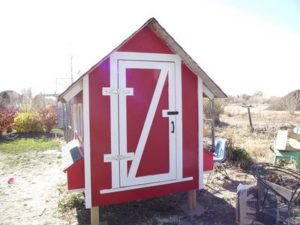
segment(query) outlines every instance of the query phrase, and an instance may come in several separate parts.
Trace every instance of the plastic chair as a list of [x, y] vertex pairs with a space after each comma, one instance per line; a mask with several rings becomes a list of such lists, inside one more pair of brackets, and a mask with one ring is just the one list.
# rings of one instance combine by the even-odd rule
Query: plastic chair
[[[225, 173], [225, 175], [223, 174], [226, 178], [229, 178], [229, 176], [227, 172], [226, 173], [226, 169], [222, 164], [226, 159], [226, 142], [227, 140], [223, 138], [217, 138], [215, 142], [215, 148], [213, 154], [214, 170], [215, 168], [216, 163], [220, 164], [221, 173], [223, 170]], [[212, 173], [208, 176], [208, 180], [212, 179], [211, 178]]]
[[214, 154], [213, 161], [217, 163], [223, 163], [226, 159], [226, 142], [227, 140], [223, 138], [218, 138], [215, 143], [215, 149]]

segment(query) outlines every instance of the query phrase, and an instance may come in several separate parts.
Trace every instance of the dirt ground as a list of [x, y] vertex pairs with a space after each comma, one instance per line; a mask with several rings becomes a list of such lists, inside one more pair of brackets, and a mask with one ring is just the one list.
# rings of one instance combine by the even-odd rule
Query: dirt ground
[[[0, 225], [13, 224], [89, 224], [89, 211], [84, 208], [82, 194], [71, 194], [66, 192], [66, 176], [62, 171], [60, 150], [49, 150], [38, 152], [31, 152], [15, 155], [0, 153]], [[226, 164], [215, 171], [210, 177], [206, 178], [206, 189], [197, 192], [198, 208], [193, 212], [187, 210], [187, 198], [186, 193], [182, 193], [146, 200], [100, 208], [101, 222], [106, 225], [218, 225], [235, 225], [235, 217], [236, 191], [238, 184], [254, 184], [255, 180], [252, 175], [238, 168]], [[281, 126], [289, 126], [300, 122], [300, 114], [292, 115], [277, 113], [261, 112], [252, 116], [255, 130], [252, 134], [248, 129], [247, 115], [242, 112], [235, 114], [228, 109], [221, 118], [223, 125], [217, 128], [217, 135], [232, 139], [235, 144], [247, 150], [256, 161], [263, 161], [272, 162], [273, 158], [269, 146], [274, 137], [274, 132]], [[7, 181], [12, 177], [16, 178], [13, 183], [9, 185]]]
[[[33, 152], [29, 152], [22, 154], [15, 155], [0, 153], [0, 224], [59, 224], [60, 222], [57, 216], [57, 204], [59, 196], [57, 185], [65, 179], [60, 167], [61, 163], [61, 154], [59, 150], [47, 150], [49, 151]], [[13, 177], [14, 179], [14, 183], [8, 185], [8, 180]]]
[[[0, 225], [21, 224], [89, 224], [89, 211], [84, 208], [84, 204], [81, 201], [72, 208], [62, 212], [59, 203], [66, 199], [66, 201], [70, 201], [72, 195], [82, 199], [82, 195], [67, 193], [65, 174], [61, 171], [61, 153], [57, 150], [51, 150], [43, 152], [32, 152], [16, 156], [1, 153], [0, 160]], [[232, 167], [230, 168], [223, 168], [206, 179], [206, 189], [197, 193], [198, 208], [194, 212], [190, 212], [187, 207], [187, 197], [186, 193], [180, 193], [152, 199], [111, 206], [102, 207], [100, 210], [102, 224], [115, 225], [181, 225], [205, 224], [228, 225], [235, 224], [235, 210], [236, 188], [239, 183], [254, 183], [254, 177], [236, 168]], [[15, 177], [15, 182], [12, 184], [7, 184], [8, 178]], [[227, 178], [226, 173], [231, 175]]]

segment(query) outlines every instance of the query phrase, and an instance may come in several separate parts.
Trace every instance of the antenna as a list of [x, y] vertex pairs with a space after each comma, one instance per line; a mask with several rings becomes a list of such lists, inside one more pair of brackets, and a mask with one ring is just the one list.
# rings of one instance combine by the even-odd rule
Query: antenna
[[70, 73], [71, 83], [73, 83], [73, 57], [71, 54], [70, 61]]

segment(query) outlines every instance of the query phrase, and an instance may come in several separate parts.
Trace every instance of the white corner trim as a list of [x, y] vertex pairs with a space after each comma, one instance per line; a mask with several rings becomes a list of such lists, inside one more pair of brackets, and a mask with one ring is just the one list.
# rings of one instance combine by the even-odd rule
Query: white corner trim
[[198, 138], [199, 150], [198, 154], [199, 158], [198, 160], [199, 170], [199, 189], [203, 189], [204, 187], [204, 161], [203, 156], [204, 158], [203, 149], [203, 120], [204, 116], [203, 111], [203, 91], [204, 91], [203, 87], [204, 87], [202, 79], [199, 76], [198, 78], [198, 121]]
[[67, 91], [62, 97], [66, 102], [68, 102], [73, 98], [81, 91], [83, 90], [83, 79], [74, 84], [74, 86], [70, 88], [71, 89]]
[[118, 192], [131, 190], [145, 188], [158, 186], [170, 184], [182, 182], [189, 181], [193, 180], [193, 177], [187, 177], [179, 180], [174, 180], [162, 182], [151, 183], [142, 185], [138, 185], [126, 187], [111, 189], [106, 189], [100, 190], [100, 193], [103, 194]]
[[183, 178], [183, 137], [182, 120], [183, 122], [182, 114], [183, 110], [182, 109], [182, 74], [181, 67], [182, 67], [181, 63], [181, 59], [178, 55], [177, 58], [174, 59], [175, 63], [174, 67], [175, 73], [175, 88], [176, 98], [175, 102], [176, 108], [179, 113], [175, 118], [177, 127], [176, 134], [176, 146], [177, 152], [176, 156], [177, 160], [177, 179], [179, 179]]
[[210, 99], [214, 99], [215, 96], [214, 95], [204, 84], [203, 87], [203, 93]]
[[84, 162], [85, 182], [85, 204], [86, 208], [91, 208], [92, 197], [91, 194], [91, 164], [90, 159], [91, 161], [90, 150], [90, 122], [89, 101], [89, 74], [86, 74], [88, 75], [83, 77], [83, 107], [84, 127]]

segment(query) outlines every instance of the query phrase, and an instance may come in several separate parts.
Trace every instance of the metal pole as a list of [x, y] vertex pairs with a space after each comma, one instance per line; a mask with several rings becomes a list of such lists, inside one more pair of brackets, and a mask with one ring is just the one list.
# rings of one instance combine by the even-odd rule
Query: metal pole
[[253, 128], [251, 116], [250, 107], [246, 108], [248, 109], [249, 123], [250, 123], [251, 131], [252, 133], [254, 130], [254, 128]]
[[252, 133], [254, 130], [252, 122], [251, 113], [250, 108], [254, 107], [251, 105], [246, 105], [241, 107], [247, 108], [249, 120], [251, 131]]
[[73, 57], [71, 54], [70, 63], [70, 71], [71, 75], [70, 73], [71, 77], [70, 76], [71, 79], [71, 85], [73, 82]]
[[212, 99], [210, 100], [211, 106], [211, 115], [212, 123], [211, 121], [212, 131], [211, 129], [212, 137], [212, 147], [214, 151], [215, 147], [215, 121], [214, 106], [214, 99]]

